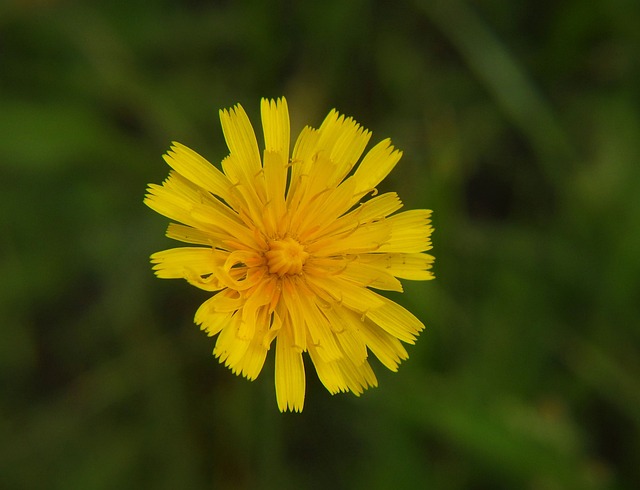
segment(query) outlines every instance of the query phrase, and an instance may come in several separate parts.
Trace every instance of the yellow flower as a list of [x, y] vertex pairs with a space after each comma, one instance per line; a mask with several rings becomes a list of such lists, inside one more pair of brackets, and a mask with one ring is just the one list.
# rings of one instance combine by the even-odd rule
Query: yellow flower
[[[414, 210], [393, 214], [403, 206], [395, 192], [378, 195], [375, 188], [388, 174], [403, 155], [387, 139], [374, 146], [352, 172], [372, 134], [333, 109], [318, 129], [304, 127], [289, 158], [290, 126], [286, 99], [261, 100], [261, 112], [265, 148], [261, 157], [253, 127], [241, 105], [220, 112], [222, 127], [230, 153], [222, 162], [222, 172], [191, 149], [175, 142], [164, 158], [173, 170], [161, 186], [150, 184], [144, 202], [154, 210], [176, 222], [168, 226], [167, 237], [198, 246], [174, 248], [150, 256], [158, 278], [184, 278], [194, 286], [215, 293], [199, 307], [194, 320], [211, 336], [218, 334], [213, 354], [235, 373], [252, 380], [259, 375], [270, 347], [275, 343], [275, 384], [278, 409], [302, 411], [305, 393], [304, 351], [308, 353], [322, 383], [332, 393], [351, 391], [357, 395], [378, 383], [367, 359], [369, 350], [392, 372], [408, 355], [401, 342], [413, 343], [424, 326], [416, 317], [399, 305], [372, 290], [403, 291], [399, 279], [432, 280], [431, 265], [434, 258], [424, 252], [431, 248], [430, 210]], [[360, 202], [368, 194], [376, 197]]]

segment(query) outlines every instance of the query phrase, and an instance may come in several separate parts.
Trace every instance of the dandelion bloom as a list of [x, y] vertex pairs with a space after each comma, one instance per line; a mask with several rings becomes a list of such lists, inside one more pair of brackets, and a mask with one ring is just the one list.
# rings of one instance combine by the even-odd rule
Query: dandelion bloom
[[[354, 171], [372, 133], [332, 109], [319, 129], [304, 127], [290, 155], [290, 124], [286, 99], [261, 101], [261, 115], [264, 138], [262, 158], [253, 128], [241, 105], [219, 112], [223, 131], [230, 153], [222, 162], [222, 172], [191, 149], [175, 142], [164, 158], [172, 170], [162, 185], [149, 184], [145, 203], [154, 210], [176, 222], [168, 226], [167, 237], [196, 246], [169, 249], [150, 256], [158, 278], [183, 278], [196, 287], [214, 294], [198, 308], [194, 321], [211, 336], [218, 335], [213, 354], [235, 373], [253, 380], [259, 375], [269, 349], [275, 342], [275, 386], [279, 410], [302, 411], [305, 393], [304, 351], [308, 353], [321, 381], [332, 394], [350, 391], [357, 395], [378, 383], [367, 358], [369, 350], [392, 372], [408, 355], [401, 342], [413, 343], [424, 326], [412, 313], [373, 290], [403, 291], [400, 279], [427, 280], [434, 278], [430, 270], [434, 258], [425, 252], [431, 248], [430, 210], [413, 210], [396, 213], [403, 205], [394, 191], [377, 196], [376, 186], [390, 173], [402, 155], [387, 139], [371, 148]], [[359, 202], [369, 194], [375, 197]]]

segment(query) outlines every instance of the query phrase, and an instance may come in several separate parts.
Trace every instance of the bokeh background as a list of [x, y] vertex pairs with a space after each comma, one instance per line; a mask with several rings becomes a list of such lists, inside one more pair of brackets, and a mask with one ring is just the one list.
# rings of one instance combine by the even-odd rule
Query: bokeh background
[[[640, 3], [633, 0], [540, 0], [264, 1], [122, 1], [6, 0], [0, 4], [0, 487], [8, 489], [252, 489], [256, 488], [325, 489], [638, 489], [640, 480]], [[329, 395], [309, 368], [306, 404], [303, 414], [280, 414], [275, 407], [272, 360], [254, 384], [234, 376], [210, 355], [214, 344], [191, 321], [206, 294], [180, 281], [155, 280], [147, 260], [151, 253], [174, 245], [163, 236], [167, 221], [141, 204], [147, 182], [160, 183], [169, 170], [160, 157], [174, 139], [188, 145], [217, 163], [227, 154], [216, 111], [240, 101], [257, 126], [260, 97], [288, 97], [294, 134], [306, 124], [318, 125], [333, 106], [373, 131], [373, 142], [389, 136], [405, 155], [381, 190], [397, 190], [407, 206], [434, 209], [437, 281], [409, 284], [397, 299], [428, 325], [396, 375], [375, 364], [381, 386], [362, 395]]]

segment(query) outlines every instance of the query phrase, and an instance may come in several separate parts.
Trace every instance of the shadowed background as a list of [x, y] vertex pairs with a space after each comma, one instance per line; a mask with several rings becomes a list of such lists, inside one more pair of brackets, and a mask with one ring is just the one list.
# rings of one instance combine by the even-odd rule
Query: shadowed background
[[[640, 4], [631, 0], [546, 2], [489, 0], [269, 2], [141, 1], [121, 2], [13, 1], [0, 4], [0, 382], [0, 487], [9, 489], [252, 488], [629, 489], [640, 488], [640, 110]], [[216, 111], [241, 101], [258, 130], [260, 97], [288, 97], [294, 136], [306, 123], [317, 127], [333, 106], [373, 131], [372, 143], [389, 136], [405, 156], [380, 190], [397, 190], [407, 206], [434, 209], [435, 282], [406, 283], [406, 294], [393, 296], [428, 325], [396, 375], [373, 362], [381, 386], [362, 395], [328, 395], [308, 363], [306, 408], [302, 414], [279, 414], [275, 401], [272, 358], [254, 384], [235, 376], [210, 356], [214, 343], [193, 324], [193, 313], [208, 295], [180, 281], [155, 280], [147, 256], [175, 244], [163, 236], [168, 221], [141, 204], [147, 182], [161, 183], [169, 171], [160, 156], [175, 139], [217, 163], [227, 154]]]

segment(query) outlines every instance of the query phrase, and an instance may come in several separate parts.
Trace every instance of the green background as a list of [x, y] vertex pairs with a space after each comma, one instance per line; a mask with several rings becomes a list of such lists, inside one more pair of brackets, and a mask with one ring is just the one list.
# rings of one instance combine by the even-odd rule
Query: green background
[[[493, 0], [265, 2], [147, 1], [90, 2], [6, 0], [0, 4], [0, 487], [10, 489], [342, 488], [519, 489], [640, 489], [640, 3], [632, 0], [504, 1]], [[373, 363], [381, 385], [361, 396], [328, 394], [309, 367], [305, 412], [280, 415], [275, 404], [272, 360], [254, 384], [233, 375], [210, 355], [214, 344], [191, 321], [206, 294], [181, 281], [157, 281], [150, 271], [149, 254], [175, 245], [163, 236], [167, 221], [141, 204], [147, 182], [161, 183], [169, 170], [160, 157], [173, 139], [192, 147], [217, 164], [227, 153], [216, 111], [240, 101], [258, 127], [260, 97], [288, 97], [294, 135], [306, 124], [317, 126], [333, 106], [373, 131], [372, 143], [389, 136], [405, 155], [380, 190], [397, 190], [407, 206], [434, 209], [435, 282], [407, 283], [405, 295], [394, 296], [428, 325], [397, 374]]]

